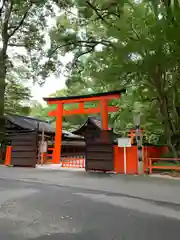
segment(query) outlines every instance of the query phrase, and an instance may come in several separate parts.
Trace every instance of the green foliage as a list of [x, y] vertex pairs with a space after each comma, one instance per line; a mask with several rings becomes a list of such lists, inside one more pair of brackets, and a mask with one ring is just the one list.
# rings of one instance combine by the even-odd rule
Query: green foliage
[[[54, 55], [49, 58], [49, 47], [48, 42], [49, 38], [48, 36], [50, 23], [53, 17], [55, 17], [55, 12], [60, 11], [66, 12], [67, 8], [67, 4], [70, 4], [70, 1], [44, 0], [30, 0], [26, 1], [22, 0], [2, 0], [0, 6], [0, 139], [3, 132], [4, 121], [3, 119], [4, 111], [13, 112], [17, 111], [17, 113], [24, 111], [27, 115], [29, 110], [30, 109], [21, 104], [21, 100], [27, 99], [29, 95], [28, 89], [22, 86], [23, 83], [12, 79], [9, 81], [8, 76], [14, 71], [18, 74], [25, 73], [23, 80], [33, 81], [42, 85], [45, 81], [47, 76], [53, 72], [61, 68], [61, 64], [58, 57]], [[11, 106], [8, 99], [14, 100], [13, 101], [13, 105]], [[17, 73], [16, 69], [20, 69], [19, 73]], [[17, 89], [17, 94], [14, 93]], [[5, 85], [6, 87], [6, 94], [5, 91]], [[11, 99], [9, 96], [13, 96]]]
[[28, 99], [29, 101], [31, 96], [30, 93], [30, 91], [28, 87], [24, 87], [22, 83], [19, 83], [12, 79], [10, 79], [7, 83], [5, 93], [5, 104], [4, 109], [5, 107], [5, 113], [11, 113], [23, 115], [29, 115], [30, 111], [30, 108], [27, 103], [28, 103]]
[[85, 1], [75, 0], [74, 5], [78, 14], [61, 15], [61, 24], [58, 24], [59, 20], [57, 18], [57, 25], [51, 32], [51, 37], [54, 49], [56, 54], [70, 52], [74, 52], [74, 60], [68, 66], [71, 70], [67, 83], [69, 92], [77, 92], [80, 87], [86, 92], [93, 91], [103, 91], [126, 87], [128, 90], [126, 95], [119, 101], [113, 102], [120, 107], [121, 111], [111, 115], [111, 121], [115, 123], [115, 127], [117, 131], [122, 131], [134, 125], [133, 116], [137, 110], [135, 102], [140, 103], [141, 121], [141, 125], [145, 130], [149, 142], [160, 143], [166, 142], [175, 155], [175, 151], [179, 148], [180, 142], [180, 131], [179, 127], [180, 119], [180, 64], [180, 49], [179, 45], [180, 39], [180, 35], [176, 34], [180, 31], [180, 7], [178, 1], [169, 2], [157, 1], [142, 1], [138, 2], [132, 1]]
[[31, 92], [29, 88], [30, 87], [25, 86], [25, 79], [27, 79], [28, 75], [25, 68], [23, 68], [19, 67], [14, 70], [14, 69], [8, 72], [6, 78], [6, 82], [5, 95], [4, 99], [5, 103], [4, 107], [5, 113], [13, 113], [23, 115], [27, 115], [31, 112], [30, 111], [29, 101], [31, 97]]
[[44, 106], [40, 103], [36, 101], [33, 101], [31, 105], [31, 107], [30, 116], [38, 118], [44, 120], [48, 120], [53, 122], [54, 118], [48, 117], [48, 112], [53, 111], [55, 108], [56, 107], [52, 105], [46, 106]]
[[8, 54], [9, 59], [15, 64], [14, 57], [18, 60], [18, 66], [22, 63], [26, 64], [27, 68], [31, 74], [30, 76], [33, 77], [33, 75], [42, 73], [43, 66], [47, 65], [48, 60], [43, 64], [41, 60], [43, 56], [45, 57], [46, 52], [44, 51], [45, 39], [45, 34], [44, 29], [48, 28], [48, 21], [47, 17], [51, 18], [50, 17], [54, 15], [53, 5], [53, 1], [35, 0], [37, 1], [23, 1], [17, 0], [13, 1], [4, 1], [1, 11], [3, 12], [0, 14], [1, 20], [0, 26], [1, 32], [1, 40], [4, 48], [9, 50], [14, 51], [13, 58]]

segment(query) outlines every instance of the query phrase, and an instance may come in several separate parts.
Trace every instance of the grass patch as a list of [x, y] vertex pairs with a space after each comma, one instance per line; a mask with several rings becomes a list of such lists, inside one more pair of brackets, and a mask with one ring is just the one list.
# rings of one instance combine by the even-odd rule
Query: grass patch
[[158, 162], [154, 162], [153, 165], [154, 166], [180, 166], [180, 164], [177, 163], [173, 161], [156, 161]]
[[[176, 174], [178, 178], [179, 176], [179, 170], [169, 169], [153, 169], [153, 172], [156, 173], [168, 175], [172, 176], [176, 176]], [[154, 162], [153, 165], [153, 166], [166, 167], [180, 167], [180, 163], [176, 163], [175, 161], [156, 161], [158, 162]]]

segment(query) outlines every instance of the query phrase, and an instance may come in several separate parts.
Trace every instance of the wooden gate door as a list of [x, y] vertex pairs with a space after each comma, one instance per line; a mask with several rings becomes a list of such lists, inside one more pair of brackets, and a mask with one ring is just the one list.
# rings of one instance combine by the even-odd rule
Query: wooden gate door
[[114, 158], [113, 137], [113, 133], [111, 130], [107, 130], [95, 131], [91, 130], [86, 132], [86, 136], [85, 139], [86, 141], [85, 166], [86, 171], [93, 170], [104, 171], [114, 171]]
[[25, 132], [11, 135], [12, 143], [11, 141], [12, 151], [12, 155], [11, 164], [15, 166], [34, 167], [36, 166], [37, 160], [37, 131], [32, 131], [30, 132]]

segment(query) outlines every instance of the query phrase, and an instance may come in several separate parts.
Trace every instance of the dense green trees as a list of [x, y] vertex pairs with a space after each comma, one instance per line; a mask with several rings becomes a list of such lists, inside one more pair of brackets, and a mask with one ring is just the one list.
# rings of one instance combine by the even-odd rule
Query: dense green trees
[[[18, 78], [15, 74], [13, 74], [7, 75], [6, 82], [5, 94], [4, 105], [4, 112], [8, 114], [9, 113], [11, 113], [23, 115], [29, 115], [31, 111], [29, 101], [31, 97], [31, 93], [29, 88], [24, 86], [23, 81]], [[22, 75], [23, 74], [19, 75], [22, 76]]]
[[180, 99], [179, 95], [180, 91], [180, 67], [179, 63], [180, 49], [179, 45], [180, 41], [180, 36], [178, 33], [180, 29], [180, 9], [178, 0], [172, 1], [107, 1], [103, 0], [95, 1], [79, 1], [72, 1], [76, 10], [71, 15], [64, 14], [57, 18], [57, 25], [51, 32], [52, 48], [55, 48], [51, 55], [66, 52], [74, 52], [74, 59], [68, 66], [72, 70], [66, 85], [71, 93], [76, 92], [79, 88], [86, 91], [102, 91], [124, 87], [128, 89], [126, 96], [122, 97], [121, 101], [117, 101], [117, 105], [121, 106], [121, 112], [110, 116], [116, 121], [116, 130], [123, 130], [127, 127], [132, 126], [134, 112], [137, 111], [137, 103], [142, 116], [141, 115], [142, 126], [145, 130], [149, 141], [167, 143], [174, 155], [176, 155], [179, 148], [180, 140]]

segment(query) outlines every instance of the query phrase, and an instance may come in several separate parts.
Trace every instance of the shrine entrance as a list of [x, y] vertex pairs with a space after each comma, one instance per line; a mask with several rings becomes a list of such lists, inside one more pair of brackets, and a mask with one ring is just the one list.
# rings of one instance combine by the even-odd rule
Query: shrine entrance
[[[93, 169], [94, 167], [98, 170], [113, 170], [114, 165], [113, 145], [112, 130], [109, 130], [108, 123], [108, 113], [118, 111], [118, 107], [114, 106], [109, 106], [109, 101], [115, 99], [120, 99], [121, 93], [125, 93], [127, 91], [124, 89], [120, 90], [102, 93], [87, 95], [77, 96], [63, 97], [59, 97], [43, 98], [47, 103], [52, 105], [56, 105], [56, 109], [47, 115], [56, 117], [56, 130], [55, 141], [52, 160], [53, 164], [59, 164], [61, 161], [62, 132], [62, 126], [63, 116], [78, 114], [94, 114], [101, 113], [102, 131], [95, 134], [89, 131], [88, 130], [85, 136], [86, 148], [86, 169]], [[70, 104], [74, 104], [74, 103], [78, 104], [78, 108], [71, 110], [65, 110], [63, 105]], [[92, 108], [86, 108], [85, 105], [86, 102], [93, 102], [97, 103], [97, 106]]]

